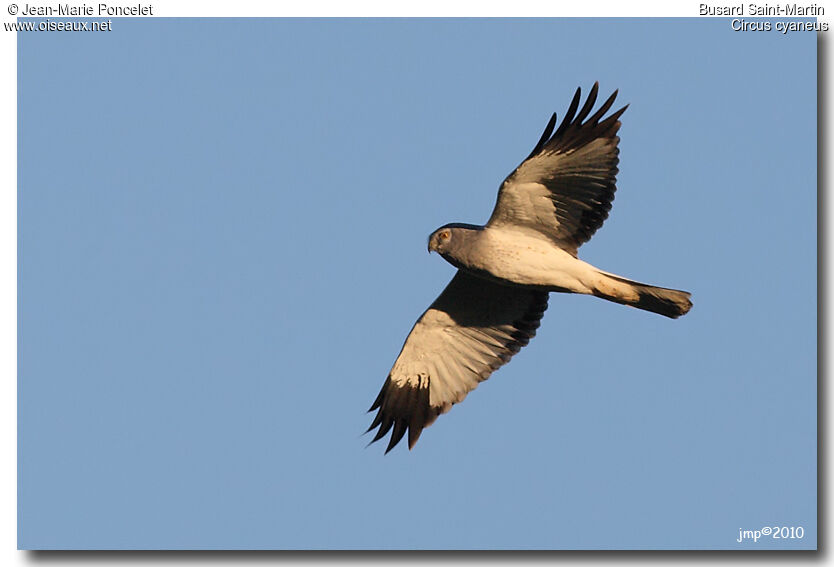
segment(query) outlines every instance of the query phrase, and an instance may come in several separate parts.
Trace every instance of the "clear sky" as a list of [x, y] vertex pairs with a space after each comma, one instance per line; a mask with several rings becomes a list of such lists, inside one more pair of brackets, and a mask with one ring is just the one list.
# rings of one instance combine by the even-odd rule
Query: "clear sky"
[[[721, 549], [812, 548], [816, 546], [816, 38], [814, 33], [733, 32], [729, 20], [148, 20], [114, 20], [111, 33], [19, 33], [19, 437], [19, 545], [23, 548], [431, 548], [716, 548]], [[599, 81], [602, 98], [616, 88], [629, 108], [622, 119], [618, 189], [611, 216], [579, 256], [609, 272], [693, 293], [693, 311], [676, 321], [588, 297], [553, 294], [539, 334], [519, 355], [424, 432], [414, 450], [367, 447], [367, 413], [412, 324], [452, 277], [455, 268], [426, 251], [426, 236], [447, 221], [485, 223], [502, 179], [529, 153], [553, 110], [562, 116], [576, 87]], [[805, 538], [738, 542], [739, 532], [767, 526], [803, 527]]]

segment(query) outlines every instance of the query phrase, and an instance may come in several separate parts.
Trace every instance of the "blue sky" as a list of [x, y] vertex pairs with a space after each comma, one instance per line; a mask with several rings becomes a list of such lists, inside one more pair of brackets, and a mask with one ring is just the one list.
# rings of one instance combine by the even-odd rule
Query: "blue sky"
[[[713, 548], [718, 549], [815, 548], [816, 540], [816, 35], [732, 32], [728, 20], [345, 20], [114, 20], [112, 33], [19, 33], [19, 546], [23, 548], [371, 548], [488, 549]], [[611, 216], [579, 256], [609, 272], [694, 293], [692, 313], [675, 321], [591, 298], [553, 294], [539, 334], [515, 359], [425, 432], [413, 451], [366, 447], [370, 406], [414, 321], [452, 277], [455, 268], [425, 251], [426, 236], [447, 221], [482, 223], [489, 217], [500, 181], [530, 152], [552, 111], [563, 114], [576, 87], [599, 80], [602, 97], [617, 87], [629, 108], [622, 119], [618, 189]], [[805, 538], [737, 543], [739, 529], [802, 525]]]

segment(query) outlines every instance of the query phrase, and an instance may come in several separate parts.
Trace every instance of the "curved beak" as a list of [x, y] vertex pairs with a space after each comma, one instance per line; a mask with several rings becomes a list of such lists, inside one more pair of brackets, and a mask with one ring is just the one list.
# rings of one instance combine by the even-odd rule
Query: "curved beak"
[[435, 243], [434, 239], [430, 236], [428, 240], [427, 247], [428, 253], [431, 253], [432, 251], [436, 251]]

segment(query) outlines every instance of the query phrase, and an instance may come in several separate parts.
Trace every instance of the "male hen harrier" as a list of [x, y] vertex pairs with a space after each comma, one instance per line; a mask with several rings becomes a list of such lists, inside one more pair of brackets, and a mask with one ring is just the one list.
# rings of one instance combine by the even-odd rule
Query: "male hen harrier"
[[580, 92], [578, 88], [565, 116], [555, 133], [556, 116], [554, 112], [533, 152], [502, 182], [494, 210], [486, 226], [450, 223], [434, 231], [427, 245], [459, 270], [446, 288], [415, 324], [370, 411], [379, 409], [368, 431], [380, 426], [372, 442], [379, 440], [393, 427], [386, 454], [408, 433], [408, 446], [412, 448], [425, 428], [509, 360], [535, 335], [551, 292], [588, 294], [673, 318], [686, 314], [692, 305], [687, 292], [646, 285], [600, 270], [577, 258], [577, 251], [606, 220], [614, 197], [618, 161], [619, 119], [627, 106], [602, 119], [616, 98], [616, 90], [592, 116], [588, 117], [597, 99], [597, 82], [579, 112]]

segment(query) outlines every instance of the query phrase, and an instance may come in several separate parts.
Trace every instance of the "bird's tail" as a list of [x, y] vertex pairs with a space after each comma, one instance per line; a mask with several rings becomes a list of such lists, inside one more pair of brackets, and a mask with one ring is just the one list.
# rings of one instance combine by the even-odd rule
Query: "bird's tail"
[[595, 284], [593, 294], [607, 300], [660, 314], [672, 318], [677, 318], [687, 313], [692, 306], [689, 292], [652, 286], [626, 279], [616, 275], [599, 271], [599, 277]]

